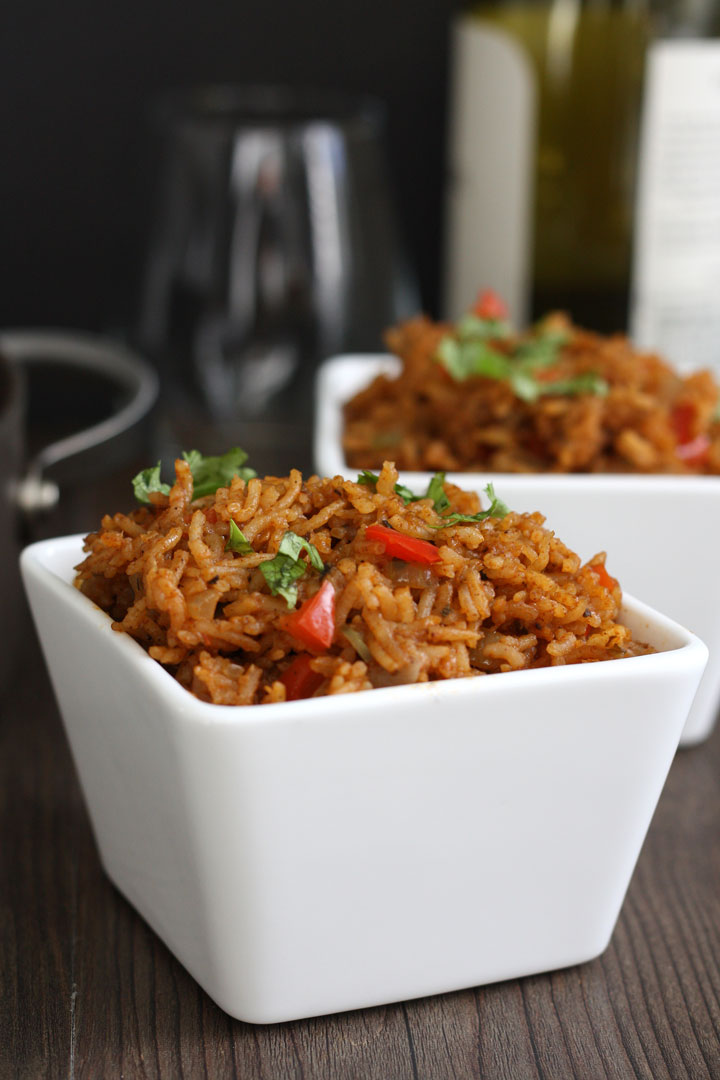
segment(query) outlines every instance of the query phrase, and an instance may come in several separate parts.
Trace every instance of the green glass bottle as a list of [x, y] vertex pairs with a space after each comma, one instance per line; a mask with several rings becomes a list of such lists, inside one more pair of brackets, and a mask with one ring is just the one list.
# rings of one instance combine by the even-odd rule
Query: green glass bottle
[[490, 284], [507, 293], [513, 315], [519, 322], [554, 308], [566, 309], [577, 321], [605, 330], [623, 329], [627, 323], [638, 137], [645, 54], [653, 31], [648, 0], [493, 0], [467, 6], [454, 25], [451, 64], [449, 177], [448, 185], [445, 307], [451, 316], [468, 304], [470, 289]]

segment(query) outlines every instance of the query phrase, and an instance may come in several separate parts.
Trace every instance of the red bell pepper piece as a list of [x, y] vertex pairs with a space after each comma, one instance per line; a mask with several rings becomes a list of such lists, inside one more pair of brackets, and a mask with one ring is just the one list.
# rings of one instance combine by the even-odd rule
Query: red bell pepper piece
[[675, 452], [677, 457], [689, 465], [702, 465], [707, 459], [711, 444], [708, 436], [703, 433], [693, 435], [696, 412], [693, 404], [679, 404], [672, 410], [670, 418], [677, 440]]
[[285, 629], [301, 642], [314, 650], [326, 650], [332, 643], [335, 632], [335, 590], [330, 580], [326, 579], [318, 591], [310, 599], [306, 600], [298, 610], [287, 616], [284, 623]]
[[690, 404], [677, 404], [672, 410], [670, 416], [670, 422], [675, 433], [678, 444], [684, 444], [690, 442], [693, 437], [693, 423], [696, 415], [694, 407]]
[[299, 654], [291, 663], [281, 676], [280, 681], [286, 686], [286, 700], [297, 700], [310, 697], [318, 688], [323, 680], [323, 676], [310, 668], [313, 657], [308, 654]]
[[501, 297], [492, 289], [485, 289], [478, 296], [472, 309], [472, 313], [485, 320], [496, 320], [500, 321], [506, 319], [508, 315], [508, 310], [507, 306]]
[[430, 564], [440, 560], [439, 550], [430, 542], [403, 534], [389, 527], [378, 524], [374, 524], [367, 527], [365, 535], [368, 539], [382, 543], [386, 554], [402, 559], [408, 562], [423, 564]]
[[675, 452], [678, 457], [687, 464], [692, 465], [702, 465], [707, 459], [711, 444], [709, 437], [701, 432], [694, 439], [676, 446]]
[[609, 575], [604, 564], [599, 563], [593, 565], [590, 567], [596, 574], [601, 584], [606, 588], [611, 591], [616, 587], [618, 583], [616, 579]]

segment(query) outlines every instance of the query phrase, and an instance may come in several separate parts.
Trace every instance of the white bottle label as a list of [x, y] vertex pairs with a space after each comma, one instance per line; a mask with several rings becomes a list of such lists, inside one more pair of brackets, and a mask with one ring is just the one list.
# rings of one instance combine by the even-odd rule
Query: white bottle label
[[648, 57], [640, 149], [633, 276], [631, 336], [641, 347], [655, 349], [681, 368], [713, 367], [720, 370], [720, 41], [662, 41], [652, 45]]
[[536, 92], [533, 73], [526, 54], [508, 34], [470, 18], [460, 19], [453, 25], [450, 100], [450, 118], [444, 295], [445, 316], [453, 320], [468, 309], [480, 289], [491, 286], [506, 300], [513, 322], [523, 326], [527, 316], [531, 251]]

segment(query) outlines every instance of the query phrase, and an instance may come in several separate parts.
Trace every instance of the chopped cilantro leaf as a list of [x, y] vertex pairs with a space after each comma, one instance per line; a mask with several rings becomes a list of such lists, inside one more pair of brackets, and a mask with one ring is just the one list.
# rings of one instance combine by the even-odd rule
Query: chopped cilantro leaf
[[513, 351], [513, 360], [527, 370], [551, 366], [558, 358], [559, 351], [569, 340], [567, 334], [559, 331], [548, 331], [542, 335], [528, 339], [519, 343]]
[[426, 497], [433, 499], [434, 509], [438, 514], [442, 514], [450, 505], [450, 501], [444, 490], [445, 476], [445, 472], [437, 472], [430, 481], [427, 490]]
[[436, 360], [443, 365], [446, 370], [456, 381], [460, 381], [467, 377], [468, 373], [461, 364], [461, 347], [459, 342], [452, 336], [445, 336], [439, 343], [436, 355]]
[[460, 340], [477, 339], [487, 340], [508, 337], [511, 331], [510, 325], [504, 320], [494, 319], [485, 319], [473, 314], [467, 314], [459, 320], [456, 327], [457, 334]]
[[570, 395], [588, 393], [600, 396], [606, 396], [609, 391], [609, 385], [603, 377], [593, 372], [586, 372], [573, 377], [540, 384], [540, 393], [544, 395], [549, 394]]
[[224, 550], [231, 550], [243, 554], [251, 554], [254, 550], [252, 546], [237, 525], [231, 518], [230, 525], [229, 537]]
[[542, 388], [540, 383], [529, 373], [518, 370], [512, 372], [509, 380], [515, 395], [523, 401], [530, 403], [535, 401], [542, 394]]
[[379, 477], [378, 475], [369, 470], [362, 470], [359, 474], [356, 483], [358, 484], [375, 488]]
[[474, 339], [461, 342], [450, 336], [445, 336], [438, 345], [437, 358], [456, 381], [462, 381], [471, 376], [481, 376], [498, 379], [507, 377], [510, 370], [510, 363], [508, 358], [483, 341]]
[[415, 494], [405, 485], [398, 482], [394, 486], [394, 490], [403, 500], [406, 504], [410, 502], [419, 501], [422, 497]]
[[286, 531], [282, 538], [276, 556], [260, 565], [260, 569], [273, 595], [281, 595], [286, 601], [288, 608], [293, 608], [297, 601], [297, 587], [296, 582], [306, 571], [307, 563], [300, 558], [302, 552], [306, 550], [311, 565], [321, 573], [325, 568], [319, 553], [313, 544], [291, 531]]
[[[204, 457], [198, 450], [183, 452], [182, 456], [189, 466], [193, 479], [193, 500], [212, 493], [222, 486], [227, 486], [236, 474], [246, 480], [256, 476], [255, 470], [243, 466], [248, 454], [238, 446], [219, 456]], [[155, 466], [143, 470], [133, 478], [132, 483], [135, 496], [140, 502], [149, 503], [148, 495], [152, 492], [170, 493], [171, 487], [160, 481], [161, 461]]]
[[532, 335], [514, 343], [509, 350], [501, 351], [487, 343], [508, 336], [511, 330], [506, 323], [498, 320], [484, 320], [472, 314], [464, 317], [456, 325], [455, 332], [442, 338], [437, 349], [436, 358], [457, 382], [475, 376], [507, 381], [518, 398], [527, 403], [535, 402], [540, 397], [551, 394], [564, 395], [587, 393], [603, 396], [608, 393], [608, 385], [605, 379], [594, 373], [583, 373], [573, 377], [547, 382], [539, 381], [534, 374], [537, 370], [550, 368], [557, 361], [560, 350], [569, 342], [569, 332], [556, 326], [539, 324]]
[[[432, 478], [424, 495], [415, 494], [405, 485], [398, 482], [394, 486], [395, 493], [399, 495], [406, 504], [428, 498], [432, 499], [436, 510], [439, 514], [450, 505], [449, 500], [444, 490], [445, 472], [438, 472]], [[369, 470], [364, 470], [358, 474], [357, 483], [374, 488], [379, 478], [378, 475]]]
[[303, 550], [308, 554], [310, 563], [317, 571], [322, 573], [325, 568], [324, 564], [316, 547], [304, 538], [291, 531], [286, 531], [279, 546], [278, 553], [287, 555], [295, 560], [299, 559]]
[[474, 515], [455, 513], [443, 516], [441, 524], [433, 527], [438, 529], [465, 523], [477, 523], [492, 517], [497, 518], [502, 518], [510, 511], [507, 506], [496, 494], [492, 483], [488, 483], [484, 490], [490, 502], [489, 508]]
[[[484, 490], [490, 501], [489, 509], [474, 515], [466, 515], [455, 513], [446, 515], [445, 513], [450, 507], [450, 501], [444, 489], [446, 472], [436, 472], [430, 481], [425, 496], [414, 495], [402, 485], [396, 485], [395, 490], [402, 494], [397, 488], [403, 488], [409, 497], [405, 499], [406, 503], [410, 501], [417, 501], [424, 498], [432, 499], [435, 511], [442, 517], [442, 523], [432, 528], [442, 528], [460, 523], [474, 523], [482, 521], [490, 517], [503, 518], [509, 511], [507, 505], [496, 496], [492, 483], [488, 483]], [[363, 484], [374, 487], [378, 479], [377, 475], [367, 469], [359, 474], [357, 482]]]
[[243, 467], [248, 455], [241, 447], [234, 447], [223, 455], [204, 457], [197, 449], [182, 453], [183, 457], [190, 467], [194, 481], [193, 500], [213, 493], [220, 487], [228, 486], [236, 474], [246, 480], [256, 476], [255, 470], [247, 467]]
[[133, 491], [136, 499], [142, 503], [149, 504], [151, 501], [148, 495], [153, 492], [158, 492], [167, 495], [170, 491], [170, 486], [160, 480], [161, 463], [159, 460], [156, 466], [147, 468], [138, 473], [132, 480]]
[[[403, 500], [406, 505], [410, 502], [417, 501], [424, 497], [415, 494], [405, 485], [398, 482], [394, 486], [394, 490]], [[357, 482], [358, 484], [374, 488], [376, 487], [379, 476], [368, 470], [364, 470], [358, 475]]]

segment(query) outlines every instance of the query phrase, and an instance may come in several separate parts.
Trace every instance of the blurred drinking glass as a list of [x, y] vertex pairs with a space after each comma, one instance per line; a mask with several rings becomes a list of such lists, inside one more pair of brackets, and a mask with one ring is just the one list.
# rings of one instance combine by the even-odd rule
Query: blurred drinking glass
[[381, 145], [383, 115], [377, 103], [320, 92], [272, 87], [211, 87], [164, 98], [155, 110], [162, 153], [159, 189], [143, 291], [140, 336], [142, 347], [160, 363], [164, 395], [201, 408], [218, 421], [282, 417], [310, 407], [314, 367], [324, 356], [343, 351], [379, 351], [383, 328], [417, 310], [418, 297], [399, 248]]

